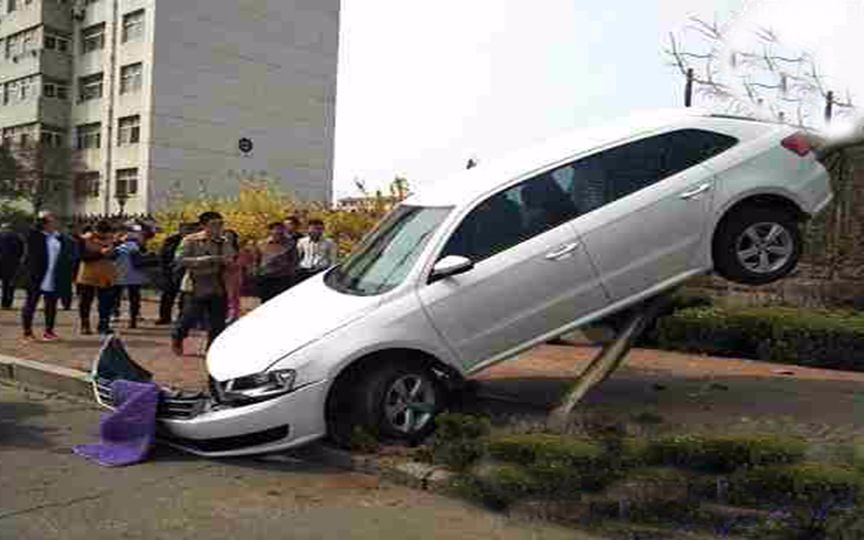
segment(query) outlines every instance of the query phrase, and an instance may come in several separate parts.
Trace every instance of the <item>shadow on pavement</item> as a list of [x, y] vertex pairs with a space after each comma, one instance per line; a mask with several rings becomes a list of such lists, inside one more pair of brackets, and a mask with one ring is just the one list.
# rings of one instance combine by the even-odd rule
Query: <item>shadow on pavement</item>
[[333, 473], [334, 467], [323, 464], [319, 459], [320, 455], [316, 445], [310, 445], [309, 447], [277, 453], [257, 456], [245, 456], [225, 458], [208, 458], [192, 454], [175, 448], [163, 442], [158, 442], [151, 451], [147, 461], [155, 463], [210, 463], [263, 471], [284, 472], [323, 473]]
[[29, 402], [5, 402], [0, 405], [0, 450], [15, 448], [45, 448], [53, 446], [51, 439], [51, 434], [56, 433], [57, 429], [28, 424], [28, 419], [44, 416], [47, 412], [48, 408], [42, 404]]

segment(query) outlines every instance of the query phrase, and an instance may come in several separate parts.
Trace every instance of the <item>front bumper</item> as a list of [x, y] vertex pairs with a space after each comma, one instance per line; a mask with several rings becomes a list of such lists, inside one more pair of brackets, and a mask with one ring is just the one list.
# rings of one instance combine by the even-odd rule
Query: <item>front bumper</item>
[[188, 419], [165, 417], [159, 418], [161, 433], [167, 443], [197, 454], [213, 457], [243, 455], [270, 452], [298, 446], [322, 437], [327, 433], [324, 415], [327, 385], [325, 380], [296, 389], [290, 393], [266, 401], [240, 406], [216, 404], [208, 398], [208, 405], [200, 414]]
[[[290, 393], [268, 400], [244, 405], [218, 402], [205, 392], [185, 393], [163, 388], [157, 410], [157, 434], [160, 441], [195, 454], [210, 457], [237, 456], [277, 451], [301, 445], [322, 437], [327, 433], [324, 414], [328, 384], [326, 380], [296, 388]], [[120, 378], [142, 382], [151, 381], [151, 374], [130, 359], [117, 338], [111, 337], [103, 346], [94, 364], [92, 375], [94, 392], [97, 402], [108, 408], [115, 407], [110, 383]]]

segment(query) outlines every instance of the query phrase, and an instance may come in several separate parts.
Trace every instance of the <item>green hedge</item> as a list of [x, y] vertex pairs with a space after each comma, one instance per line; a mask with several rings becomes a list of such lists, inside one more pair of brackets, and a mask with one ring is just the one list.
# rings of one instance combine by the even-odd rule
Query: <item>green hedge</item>
[[602, 446], [593, 442], [577, 438], [551, 434], [525, 434], [493, 438], [489, 443], [489, 455], [495, 460], [524, 466], [544, 492], [550, 494], [570, 494], [583, 490], [595, 490], [600, 488], [613, 478], [619, 472], [612, 469]]
[[603, 448], [592, 442], [573, 437], [551, 434], [535, 433], [537, 434], [521, 434], [497, 437], [492, 439], [489, 444], [489, 454], [497, 460], [526, 465], [539, 462], [555, 462], [578, 468], [592, 468], [603, 456]]
[[651, 464], [672, 466], [710, 473], [730, 473], [739, 469], [748, 469], [761, 466], [796, 463], [804, 458], [808, 445], [800, 439], [753, 435], [722, 435], [716, 436], [680, 435], [661, 438], [650, 442], [646, 450], [646, 461]]
[[763, 467], [740, 472], [732, 477], [730, 484], [730, 493], [732, 502], [737, 504], [775, 506], [779, 504], [804, 504], [809, 506], [842, 505], [860, 502], [864, 493], [864, 478], [854, 469], [817, 463], [801, 463], [791, 465]]
[[471, 415], [456, 413], [445, 413], [436, 416], [436, 434], [431, 447], [431, 458], [434, 462], [446, 465], [455, 470], [461, 471], [465, 470], [482, 458], [486, 451], [487, 437], [491, 428], [489, 420], [485, 418]]
[[512, 464], [497, 464], [486, 467], [481, 471], [457, 477], [452, 486], [458, 494], [478, 501], [494, 509], [502, 509], [519, 500], [543, 492], [542, 488], [538, 484], [537, 480], [523, 467]]
[[654, 340], [661, 348], [723, 356], [731, 356], [802, 365], [859, 371], [864, 371], [864, 316], [849, 312], [770, 307], [729, 309], [699, 307], [680, 310], [659, 320], [656, 326]]

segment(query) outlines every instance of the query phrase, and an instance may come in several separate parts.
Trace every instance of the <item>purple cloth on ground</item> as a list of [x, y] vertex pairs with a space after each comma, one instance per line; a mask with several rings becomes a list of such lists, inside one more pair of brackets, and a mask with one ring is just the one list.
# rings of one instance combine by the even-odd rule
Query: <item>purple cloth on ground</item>
[[155, 439], [156, 411], [161, 387], [153, 383], [145, 383], [122, 380], [115, 380], [111, 386], [115, 407], [113, 412], [102, 417], [100, 424], [100, 434], [101, 442], [97, 444], [78, 445], [72, 448], [75, 453], [105, 466], [120, 466], [134, 464], [145, 459]]

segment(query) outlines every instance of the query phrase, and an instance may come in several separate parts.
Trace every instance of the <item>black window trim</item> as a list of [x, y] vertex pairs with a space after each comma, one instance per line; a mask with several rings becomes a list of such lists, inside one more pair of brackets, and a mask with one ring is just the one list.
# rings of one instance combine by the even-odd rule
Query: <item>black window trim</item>
[[[738, 137], [724, 132], [699, 126], [682, 126], [654, 128], [638, 132], [627, 137], [607, 142], [601, 146], [571, 154], [566, 157], [538, 167], [520, 174], [503, 185], [487, 191], [473, 200], [467, 210], [452, 218], [454, 224], [440, 236], [439, 244], [433, 250], [434, 254], [425, 272], [425, 283], [429, 284], [434, 266], [442, 257], [443, 252], [452, 236], [467, 218], [479, 205], [493, 197], [509, 190], [523, 182], [592, 156], [649, 138], [687, 130], [701, 131], [729, 138], [734, 141], [729, 147], [691, 166], [664, 177], [651, 184], [582, 215], [572, 218], [575, 220], [658, 184], [665, 180], [672, 178], [696, 165], [702, 165], [729, 151], [742, 142]], [[471, 261], [477, 264], [505, 252], [522, 243], [570, 222], [568, 221], [533, 236], [527, 238], [503, 250], [478, 261]]]

